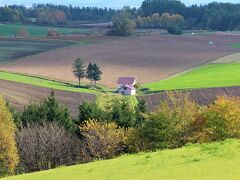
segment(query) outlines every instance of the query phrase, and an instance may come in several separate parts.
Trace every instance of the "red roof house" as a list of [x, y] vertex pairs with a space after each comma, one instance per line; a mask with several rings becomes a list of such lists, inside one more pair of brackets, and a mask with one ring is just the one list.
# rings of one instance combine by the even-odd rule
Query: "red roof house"
[[134, 77], [119, 77], [118, 81], [117, 82], [118, 87], [118, 91], [120, 94], [127, 95], [134, 95], [136, 94], [136, 90], [134, 86], [136, 83], [136, 78]]

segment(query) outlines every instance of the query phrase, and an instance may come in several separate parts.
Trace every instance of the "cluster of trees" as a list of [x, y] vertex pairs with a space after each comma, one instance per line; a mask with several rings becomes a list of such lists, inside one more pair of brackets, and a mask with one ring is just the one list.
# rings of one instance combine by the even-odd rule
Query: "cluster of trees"
[[112, 16], [117, 11], [113, 9], [104, 8], [90, 7], [77, 7], [60, 5], [44, 4], [36, 4], [32, 6], [34, 7], [28, 8], [27, 7], [20, 5], [15, 5], [0, 7], [0, 21], [11, 22], [31, 22], [31, 19], [36, 19], [36, 23], [41, 24], [49, 24], [53, 25], [60, 24], [64, 24], [69, 20], [73, 21], [84, 20], [111, 20]]
[[196, 29], [203, 28], [201, 29], [220, 30], [224, 31], [227, 30], [231, 30], [238, 29], [240, 25], [240, 19], [239, 21], [240, 11], [240, 4], [222, 3], [218, 3], [216, 2], [204, 5], [196, 6], [198, 5], [186, 6], [178, 0], [145, 0], [142, 4], [141, 8], [139, 9], [139, 13], [142, 17], [146, 17], [151, 16], [156, 13], [163, 13], [178, 14], [184, 17], [185, 21], [185, 29]]
[[58, 25], [65, 24], [67, 23], [67, 19], [66, 14], [62, 11], [56, 10], [40, 9], [36, 12], [36, 23], [41, 24], [45, 24]]
[[90, 80], [90, 85], [94, 84], [93, 83], [93, 81], [95, 86], [96, 86], [96, 82], [101, 80], [102, 71], [101, 71], [99, 66], [97, 64], [89, 63], [87, 68], [85, 71], [85, 67], [84, 63], [81, 58], [77, 58], [74, 62], [73, 67], [73, 72], [74, 76], [78, 79], [79, 87], [81, 83], [81, 79], [85, 78], [89, 80]]
[[184, 18], [181, 15], [175, 14], [170, 15], [169, 13], [164, 13], [161, 15], [158, 13], [154, 13], [153, 15], [146, 17], [144, 17], [138, 16], [136, 20], [137, 27], [142, 28], [167, 28], [174, 25], [176, 26], [183, 27], [184, 22]]
[[199, 143], [223, 140], [227, 138], [240, 138], [240, 98], [220, 97], [213, 103], [207, 106], [200, 106], [193, 101], [189, 99], [187, 94], [175, 93], [169, 93], [168, 98], [162, 102], [156, 110], [152, 112], [147, 112], [145, 102], [141, 101], [137, 104], [132, 97], [114, 96], [102, 96], [94, 103], [89, 103], [85, 102], [79, 106], [79, 116], [75, 119], [70, 116], [68, 109], [60, 104], [55, 98], [54, 93], [52, 93], [49, 98], [38, 104], [28, 106], [21, 112], [14, 112], [11, 108], [12, 116], [9, 109], [4, 101], [0, 99], [0, 131], [1, 161], [0, 172], [2, 177], [7, 174], [29, 172], [48, 169], [63, 165], [69, 165], [88, 162], [100, 159], [107, 159], [112, 158], [124, 153], [132, 153], [160, 149], [181, 147], [187, 143]]
[[135, 31], [135, 26], [136, 26], [135, 22], [131, 19], [132, 15], [130, 10], [127, 8], [126, 8], [121, 11], [113, 16], [112, 20], [113, 22], [113, 30], [109, 31], [108, 34], [109, 35], [125, 36], [129, 36], [133, 34]]
[[[28, 22], [29, 20], [34, 18], [38, 24], [63, 24], [67, 22], [67, 20], [73, 21], [84, 20], [112, 20], [116, 23], [115, 27], [124, 26], [130, 26], [129, 29], [134, 27], [131, 21], [129, 21], [137, 18], [137, 16], [142, 17], [147, 25], [141, 25], [153, 27], [149, 21], [149, 17], [150, 17], [157, 13], [160, 14], [168, 13], [171, 15], [178, 14], [185, 18], [184, 28], [189, 29], [198, 29], [223, 30], [221, 31], [239, 29], [240, 23], [239, 17], [240, 15], [240, 4], [222, 3], [218, 3], [216, 2], [204, 5], [197, 5], [187, 6], [178, 0], [144, 0], [140, 8], [139, 9], [126, 7], [121, 10], [117, 10], [104, 8], [88, 7], [76, 7], [60, 5], [45, 4], [35, 4], [33, 7], [29, 8], [22, 6], [15, 5], [11, 6], [0, 7], [0, 21], [15, 22]], [[121, 12], [127, 12], [130, 17], [124, 19], [121, 24], [116, 16], [122, 16]]]

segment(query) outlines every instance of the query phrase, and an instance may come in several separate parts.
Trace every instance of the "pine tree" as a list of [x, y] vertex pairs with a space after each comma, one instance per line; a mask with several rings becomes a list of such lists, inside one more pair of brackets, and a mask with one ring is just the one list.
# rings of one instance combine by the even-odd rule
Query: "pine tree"
[[79, 84], [80, 87], [81, 78], [82, 80], [85, 76], [85, 72], [84, 67], [85, 67], [83, 62], [81, 58], [79, 58], [75, 60], [74, 63], [73, 68], [73, 72], [76, 78], [78, 78]]
[[54, 92], [51, 92], [50, 96], [42, 102], [39, 104], [34, 104], [27, 107], [26, 107], [22, 113], [19, 118], [20, 123], [23, 127], [27, 127], [30, 124], [38, 124], [43, 125], [45, 121], [46, 122], [56, 122], [58, 125], [63, 127], [70, 132], [75, 132], [75, 127], [69, 111], [66, 107], [60, 104], [57, 100], [54, 94]]
[[95, 87], [96, 85], [96, 81], [102, 80], [101, 79], [102, 71], [100, 69], [97, 65], [98, 64], [94, 64], [93, 67], [93, 79], [95, 83]]
[[90, 85], [92, 85], [94, 71], [93, 70], [93, 64], [91, 63], [90, 62], [87, 68], [86, 77], [86, 78], [90, 80]]

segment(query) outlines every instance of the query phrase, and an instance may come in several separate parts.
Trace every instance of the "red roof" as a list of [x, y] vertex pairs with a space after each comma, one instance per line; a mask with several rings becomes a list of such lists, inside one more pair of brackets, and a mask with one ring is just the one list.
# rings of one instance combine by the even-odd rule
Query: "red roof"
[[118, 82], [117, 80], [117, 84], [133, 84], [136, 79], [135, 77], [119, 77]]

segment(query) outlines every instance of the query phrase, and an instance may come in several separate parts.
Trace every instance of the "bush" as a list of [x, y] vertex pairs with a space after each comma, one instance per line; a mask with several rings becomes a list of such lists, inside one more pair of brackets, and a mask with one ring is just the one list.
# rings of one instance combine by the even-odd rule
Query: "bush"
[[126, 12], [120, 12], [113, 17], [112, 22], [113, 20], [113, 26], [115, 28], [107, 33], [109, 35], [126, 36], [129, 36], [133, 34], [135, 30], [135, 26], [136, 26], [134, 22], [129, 18], [129, 14]]
[[146, 109], [145, 102], [139, 101], [139, 103], [135, 102], [138, 101], [132, 97], [114, 96], [102, 95], [104, 96], [99, 96], [97, 102], [93, 103], [89, 103], [85, 102], [79, 107], [79, 117], [76, 121], [77, 124], [80, 125], [85, 121], [90, 119], [94, 119], [100, 121], [111, 122], [115, 122], [118, 126], [126, 128], [133, 127], [134, 127], [142, 123], [143, 119], [144, 119], [143, 114], [146, 113]]
[[14, 124], [12, 116], [7, 107], [5, 102], [1, 97], [0, 100], [0, 163], [0, 176], [3, 176], [9, 174], [13, 174], [17, 165], [18, 165], [19, 159], [15, 139], [15, 134], [16, 128]]
[[183, 34], [183, 31], [181, 27], [175, 26], [169, 26], [167, 29], [169, 34], [175, 35], [179, 35]]
[[81, 127], [80, 127], [83, 137], [83, 142], [86, 148], [89, 153], [89, 156], [92, 160], [97, 159], [107, 159], [115, 157], [122, 153], [124, 149], [125, 145], [125, 133], [124, 129], [121, 128], [116, 125], [116, 123], [110, 123], [98, 122], [94, 120], [90, 120], [85, 122], [85, 124]]
[[49, 37], [59, 37], [60, 35], [60, 33], [55, 30], [51, 29], [49, 29], [47, 35]]
[[102, 119], [103, 114], [104, 114], [97, 104], [95, 103], [83, 102], [79, 107], [79, 114], [78, 119], [74, 122], [78, 125], [82, 125], [84, 122], [85, 121], [91, 119]]
[[143, 151], [147, 151], [151, 149], [151, 146], [148, 140], [148, 138], [144, 138], [142, 137], [143, 133], [141, 132], [139, 128], [130, 128], [126, 130], [125, 139], [126, 137], [126, 152], [131, 153], [135, 153]]
[[147, 118], [147, 119], [139, 129], [140, 138], [149, 143], [149, 149], [153, 149], [160, 148], [160, 149], [167, 148], [174, 148], [182, 146], [187, 142], [188, 138], [192, 135], [191, 128], [192, 124], [196, 121], [199, 113], [199, 108], [197, 104], [188, 98], [188, 94], [175, 93], [169, 93], [168, 98], [164, 101], [160, 103], [160, 105], [155, 112], [151, 113]]
[[55, 123], [44, 122], [43, 125], [34, 124], [27, 127], [23, 127], [17, 134], [17, 143], [19, 151], [20, 157], [20, 167], [26, 172], [30, 172], [50, 169], [58, 166], [65, 165], [71, 165], [76, 164], [82, 161], [84, 161], [83, 156], [84, 152], [80, 140], [76, 137], [67, 132], [63, 127], [60, 127]]
[[29, 35], [29, 34], [26, 28], [22, 27], [24, 28], [20, 28], [17, 33], [17, 37], [28, 37]]
[[238, 98], [222, 97], [218, 97], [218, 99], [212, 104], [207, 107], [204, 108], [202, 112], [202, 122], [199, 131], [196, 132], [194, 138], [196, 142], [210, 142], [214, 141], [223, 140], [227, 138], [240, 138], [240, 115], [239, 117], [240, 111], [240, 99]]
[[70, 116], [70, 113], [68, 109], [60, 104], [56, 99], [54, 93], [52, 92], [50, 96], [42, 102], [40, 104], [30, 105], [29, 106], [25, 108], [23, 112], [19, 114], [17, 121], [17, 124], [20, 128], [21, 126], [26, 127], [30, 124], [38, 124], [42, 125], [45, 122], [55, 122], [59, 125], [64, 127], [64, 128], [70, 132], [75, 132], [77, 129], [74, 124]]

